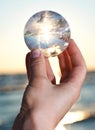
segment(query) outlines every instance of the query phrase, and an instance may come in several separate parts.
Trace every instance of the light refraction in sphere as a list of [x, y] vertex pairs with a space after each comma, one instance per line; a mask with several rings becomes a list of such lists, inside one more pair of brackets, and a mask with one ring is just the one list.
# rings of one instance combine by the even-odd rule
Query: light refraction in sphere
[[26, 44], [30, 50], [39, 48], [46, 57], [55, 56], [59, 54], [65, 50], [69, 44], [70, 34], [70, 28], [68, 23], [64, 17], [59, 14], [55, 12], [46, 10], [47, 11], [41, 11], [33, 15], [28, 21], [25, 26], [24, 33], [24, 37]]

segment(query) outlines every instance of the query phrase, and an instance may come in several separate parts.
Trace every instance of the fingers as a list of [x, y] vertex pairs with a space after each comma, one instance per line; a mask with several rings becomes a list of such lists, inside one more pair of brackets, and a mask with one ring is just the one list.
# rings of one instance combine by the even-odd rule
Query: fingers
[[64, 78], [66, 82], [72, 83], [76, 85], [76, 87], [79, 86], [77, 87], [81, 86], [81, 85], [83, 82], [85, 78], [86, 72], [86, 65], [82, 55], [80, 51], [75, 43], [71, 38], [69, 42], [70, 42], [70, 43], [67, 49], [67, 52], [66, 50], [64, 54], [64, 52], [60, 55], [59, 56], [59, 61], [62, 74], [61, 82], [64, 82]]
[[28, 80], [30, 79], [31, 75], [31, 64], [30, 57], [31, 53], [29, 52], [26, 56], [26, 68]]
[[29, 53], [27, 54], [26, 59], [26, 66], [28, 78], [29, 80], [30, 78], [33, 79], [39, 77], [47, 77], [46, 70], [45, 60], [44, 57], [40, 52], [40, 50], [36, 49], [34, 50], [33, 50]]
[[[44, 58], [45, 60], [45, 67], [47, 76], [50, 81], [54, 84], [56, 81], [55, 82], [55, 77], [53, 73], [52, 69], [49, 62], [48, 58]], [[31, 68], [31, 52], [29, 52], [26, 56], [26, 67], [28, 79], [29, 80], [31, 79], [31, 75], [33, 78], [32, 74], [33, 75]], [[42, 67], [41, 69], [43, 69]]]
[[[70, 43], [67, 49], [69, 55], [71, 60], [70, 62], [72, 63], [72, 71], [68, 73], [70, 74], [68, 76], [66, 80], [66, 81], [59, 85], [61, 86], [60, 89], [61, 92], [64, 91], [67, 93], [69, 94], [67, 95], [71, 98], [72, 102], [74, 100], [76, 101], [78, 98], [80, 94], [80, 92], [83, 82], [85, 78], [86, 72], [86, 65], [82, 55], [80, 51], [77, 46], [73, 40], [70, 40]], [[63, 93], [62, 94], [63, 96]]]
[[71, 59], [67, 50], [65, 50], [64, 53], [65, 60], [68, 71], [69, 72], [73, 71], [72, 70], [72, 66]]
[[73, 67], [82, 66], [83, 67], [84, 66], [85, 68], [85, 62], [81, 53], [79, 49], [74, 41], [75, 40], [70, 39], [69, 43], [70, 43], [67, 49], [71, 59]]
[[61, 81], [59, 82], [63, 82], [64, 80], [69, 74], [72, 70], [72, 65], [70, 57], [67, 50], [66, 50], [58, 56], [59, 60], [59, 64], [60, 66], [62, 77], [61, 76]]
[[83, 57], [80, 51], [77, 46], [73, 40], [70, 40], [70, 44], [68, 48], [69, 49], [67, 49], [71, 59], [73, 69], [71, 75], [70, 74], [70, 79], [68, 80], [76, 82], [82, 82], [80, 81], [84, 80], [86, 73], [86, 65]]

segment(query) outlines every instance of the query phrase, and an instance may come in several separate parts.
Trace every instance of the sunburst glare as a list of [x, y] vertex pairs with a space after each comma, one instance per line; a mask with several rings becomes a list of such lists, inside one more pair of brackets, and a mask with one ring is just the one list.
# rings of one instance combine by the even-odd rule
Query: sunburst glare
[[[35, 14], [30, 18], [26, 24], [24, 31], [24, 35], [25, 41], [27, 45], [30, 50], [33, 49], [39, 48], [46, 57], [55, 56], [59, 54], [65, 50], [63, 49], [66, 49], [69, 43], [68, 42], [70, 38], [70, 28], [68, 23], [67, 22], [64, 17], [57, 13], [52, 11], [42, 11]], [[53, 51], [48, 51], [51, 50]]]

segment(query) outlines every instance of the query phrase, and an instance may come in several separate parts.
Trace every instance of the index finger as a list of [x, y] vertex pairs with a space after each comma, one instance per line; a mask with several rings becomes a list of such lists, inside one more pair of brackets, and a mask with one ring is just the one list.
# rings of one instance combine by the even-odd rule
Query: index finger
[[72, 71], [70, 75], [69, 79], [70, 83], [71, 81], [76, 82], [80, 82], [80, 83], [84, 80], [86, 73], [86, 65], [83, 57], [79, 49], [75, 43], [74, 40], [70, 39], [69, 43], [70, 41], [70, 44], [67, 49], [71, 59], [72, 65]]

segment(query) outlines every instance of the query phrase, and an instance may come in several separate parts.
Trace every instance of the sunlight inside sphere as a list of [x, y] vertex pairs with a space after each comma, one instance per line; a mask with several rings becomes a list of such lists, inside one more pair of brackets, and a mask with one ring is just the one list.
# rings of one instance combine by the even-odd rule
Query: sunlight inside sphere
[[26, 44], [30, 50], [39, 48], [46, 57], [56, 56], [65, 50], [69, 44], [68, 42], [70, 38], [70, 29], [69, 25], [65, 19], [64, 17], [57, 13], [52, 11], [48, 11], [48, 10], [46, 11], [41, 11], [33, 15], [28, 21], [25, 26], [24, 33], [24, 37]]
[[46, 43], [49, 43], [49, 41], [51, 37], [50, 32], [52, 28], [52, 24], [50, 23], [49, 23], [48, 19], [46, 23], [41, 23], [40, 26], [40, 34], [44, 34], [43, 35], [39, 35], [39, 40], [42, 40], [40, 39], [44, 40], [45, 38]]

